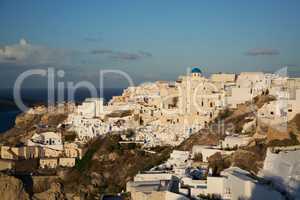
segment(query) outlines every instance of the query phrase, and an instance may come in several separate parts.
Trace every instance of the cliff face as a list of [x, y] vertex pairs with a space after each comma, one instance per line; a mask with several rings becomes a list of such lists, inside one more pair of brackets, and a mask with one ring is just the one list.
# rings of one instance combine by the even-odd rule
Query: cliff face
[[199, 133], [194, 134], [180, 144], [177, 148], [179, 150], [187, 151], [191, 151], [194, 145], [218, 145], [218, 142], [220, 138], [219, 135], [216, 134], [207, 130], [201, 130], [203, 131], [199, 131]]
[[25, 143], [27, 139], [28, 139], [33, 135], [34, 127], [35, 125], [39, 123], [40, 119], [40, 116], [38, 115], [21, 114], [16, 118], [15, 123], [16, 125], [11, 129], [7, 131], [4, 133], [0, 134], [0, 140], [2, 144], [7, 145], [14, 146], [20, 143]]
[[270, 125], [259, 122], [254, 136], [256, 139], [260, 138], [264, 140], [265, 140], [266, 145], [271, 146], [288, 146], [299, 145], [300, 143], [300, 114], [297, 114], [291, 121], [275, 126], [270, 126]]
[[130, 180], [140, 171], [147, 170], [159, 164], [168, 159], [171, 148], [169, 147], [160, 147], [162, 148], [152, 149], [158, 153], [152, 154], [143, 151], [138, 145], [130, 144], [119, 144], [120, 136], [116, 135], [108, 135], [103, 138], [97, 138], [93, 141], [87, 144], [88, 149], [81, 161], [77, 162], [76, 167], [72, 169], [64, 176], [62, 184], [64, 185], [64, 190], [66, 194], [72, 193], [82, 197], [80, 199], [91, 199], [100, 198], [100, 194], [106, 193], [113, 194], [118, 193], [125, 189], [126, 182]]
[[30, 199], [29, 196], [25, 190], [22, 182], [18, 179], [14, 177], [5, 175], [6, 174], [0, 174], [0, 189], [1, 199], [4, 200], [17, 200], [15, 199], [22, 200], [28, 200]]
[[72, 193], [68, 193], [68, 195], [66, 195], [63, 189], [63, 185], [59, 182], [58, 177], [44, 176], [37, 177], [33, 177], [32, 183], [33, 182], [32, 188], [27, 188], [28, 191], [25, 190], [25, 186], [20, 179], [16, 178], [13, 176], [9, 176], [2, 173], [0, 175], [0, 190], [1, 200], [30, 200], [28, 199], [37, 200], [63, 200], [67, 199], [72, 200], [77, 198]]
[[63, 200], [67, 198], [65, 196], [62, 189], [62, 185], [60, 183], [54, 182], [53, 182], [48, 190], [47, 190], [43, 192], [34, 194], [32, 198], [34, 200]]
[[[54, 112], [50, 113], [38, 114], [33, 114], [23, 113], [17, 116], [15, 122], [15, 126], [11, 129], [1, 134], [0, 135], [0, 142], [5, 145], [14, 146], [21, 143], [26, 143], [27, 140], [31, 138], [34, 133], [38, 131], [52, 131], [56, 129], [57, 125], [63, 122], [67, 117], [67, 113], [59, 113]], [[40, 124], [44, 124], [48, 126], [48, 129], [44, 130], [37, 130], [37, 125], [39, 125]]]
[[58, 176], [32, 176], [32, 192], [35, 193], [40, 193], [45, 192], [45, 191], [50, 189], [53, 183], [58, 182]]

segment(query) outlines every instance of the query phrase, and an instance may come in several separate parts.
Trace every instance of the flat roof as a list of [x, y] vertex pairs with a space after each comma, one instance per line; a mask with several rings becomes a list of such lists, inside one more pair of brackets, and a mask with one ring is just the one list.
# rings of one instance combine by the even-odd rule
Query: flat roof
[[[170, 181], [166, 180], [160, 180], [156, 181], [139, 181], [131, 182], [130, 185], [135, 188], [135, 190], [143, 192], [152, 191], [163, 191], [167, 190], [168, 186], [168, 185]], [[166, 182], [166, 184], [162, 184], [162, 182]]]

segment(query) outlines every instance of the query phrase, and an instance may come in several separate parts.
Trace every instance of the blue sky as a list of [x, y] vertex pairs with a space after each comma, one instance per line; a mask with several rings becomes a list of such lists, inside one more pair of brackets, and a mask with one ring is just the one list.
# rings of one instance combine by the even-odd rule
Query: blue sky
[[[0, 0], [0, 87], [11, 87], [17, 75], [28, 69], [53, 67], [66, 70], [67, 80], [85, 80], [96, 81], [98, 77], [97, 70], [102, 69], [117, 69], [125, 71], [138, 83], [146, 80], [169, 79], [175, 79], [178, 75], [186, 73], [186, 69], [192, 65], [200, 65], [203, 72], [210, 73], [222, 71], [228, 72], [251, 71], [274, 71], [286, 65], [299, 69], [300, 61], [299, 51], [300, 45], [300, 1], [294, 0], [248, 0], [216, 0], [178, 1], [174, 0], [128, 1], [115, 0], [105, 1], [96, 0], [80, 1], [54, 0], [49, 1], [31, 0], [22, 1], [12, 0]], [[35, 87], [37, 79], [28, 82], [28, 87]], [[27, 46], [23, 46], [18, 42], [23, 38]], [[116, 81], [109, 84], [118, 84]]]

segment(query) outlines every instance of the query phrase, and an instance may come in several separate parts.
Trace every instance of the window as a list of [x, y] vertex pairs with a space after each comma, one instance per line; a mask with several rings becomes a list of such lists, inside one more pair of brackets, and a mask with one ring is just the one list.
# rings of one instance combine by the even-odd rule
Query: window
[[288, 112], [292, 112], [292, 109], [288, 109]]
[[231, 194], [230, 188], [226, 188], [225, 190], [225, 194]]
[[272, 111], [269, 113], [272, 115], [274, 115], [274, 112]]

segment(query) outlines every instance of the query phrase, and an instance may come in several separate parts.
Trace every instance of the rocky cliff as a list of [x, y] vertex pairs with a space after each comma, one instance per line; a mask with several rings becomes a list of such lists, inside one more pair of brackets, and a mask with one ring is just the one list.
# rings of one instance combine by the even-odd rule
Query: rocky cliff
[[0, 189], [1, 199], [4, 200], [17, 200], [15, 199], [22, 200], [28, 200], [30, 199], [28, 193], [26, 192], [23, 184], [22, 181], [12, 176], [9, 176], [1, 173], [0, 176]]

